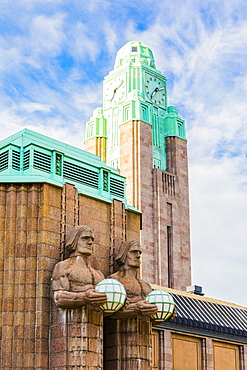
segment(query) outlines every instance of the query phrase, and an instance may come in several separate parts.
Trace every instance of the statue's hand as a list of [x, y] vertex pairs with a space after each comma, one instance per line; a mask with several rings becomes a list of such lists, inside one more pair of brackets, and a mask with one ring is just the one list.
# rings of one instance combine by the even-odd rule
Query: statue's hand
[[106, 303], [107, 301], [107, 296], [105, 293], [101, 293], [95, 289], [88, 289], [85, 293], [85, 295], [84, 300], [85, 304], [89, 304], [93, 306], [97, 306], [97, 307], [102, 305]]
[[153, 315], [157, 312], [157, 307], [156, 305], [143, 300], [137, 301], [139, 302], [130, 303], [128, 299], [127, 299], [124, 307], [118, 311], [111, 315], [111, 318], [116, 319], [127, 318], [131, 318], [136, 317], [140, 315], [149, 317]]
[[176, 317], [177, 313], [176, 307], [175, 306], [172, 316], [165, 320], [167, 321], [171, 321]]
[[158, 309], [156, 305], [152, 303], [148, 303], [150, 302], [143, 300], [141, 300], [136, 303], [136, 311], [140, 314], [144, 316], [150, 316], [154, 315], [157, 311]]

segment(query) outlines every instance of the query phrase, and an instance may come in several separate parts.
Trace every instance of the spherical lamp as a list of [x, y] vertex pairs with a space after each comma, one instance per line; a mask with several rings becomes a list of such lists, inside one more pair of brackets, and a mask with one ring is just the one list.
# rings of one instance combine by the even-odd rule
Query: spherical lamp
[[171, 294], [170, 294], [164, 290], [158, 289], [159, 290], [154, 290], [151, 292], [146, 296], [146, 300], [157, 305], [158, 309], [157, 313], [151, 317], [154, 321], [159, 322], [164, 321], [171, 317], [174, 311], [175, 305], [175, 303]]
[[99, 307], [106, 313], [113, 313], [117, 311], [122, 308], [125, 302], [126, 298], [126, 291], [122, 283], [115, 279], [108, 278], [103, 280], [99, 283], [96, 285], [95, 289], [97, 289], [100, 293], [104, 293], [107, 295], [108, 299], [106, 303], [102, 306]]

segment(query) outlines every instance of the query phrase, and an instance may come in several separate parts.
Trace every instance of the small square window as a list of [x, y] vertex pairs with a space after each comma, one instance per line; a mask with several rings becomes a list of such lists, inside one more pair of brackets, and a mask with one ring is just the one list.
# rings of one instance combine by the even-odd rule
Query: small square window
[[137, 47], [132, 47], [132, 52], [137, 52]]

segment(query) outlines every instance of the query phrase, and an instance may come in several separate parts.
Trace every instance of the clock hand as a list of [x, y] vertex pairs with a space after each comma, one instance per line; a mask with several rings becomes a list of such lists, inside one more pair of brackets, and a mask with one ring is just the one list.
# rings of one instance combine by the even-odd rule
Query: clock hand
[[109, 100], [112, 101], [114, 97], [116, 92], [123, 83], [125, 81], [122, 80], [120, 84], [116, 87], [114, 88], [112, 98]]
[[111, 97], [110, 101], [112, 101], [118, 88], [117, 86], [113, 91], [112, 97]]
[[160, 91], [164, 90], [164, 87], [159, 87], [161, 88], [157, 87], [156, 87], [152, 93], [151, 96], [151, 100], [153, 98], [158, 91]]
[[114, 89], [114, 91], [118, 89], [123, 83], [125, 81], [122, 80], [118, 86]]
[[151, 99], [154, 97], [157, 92], [158, 90], [159, 92], [159, 88], [157, 88], [159, 87], [155, 88], [151, 95]]
[[110, 100], [110, 103], [112, 101], [115, 95], [116, 91], [114, 88], [112, 96]]

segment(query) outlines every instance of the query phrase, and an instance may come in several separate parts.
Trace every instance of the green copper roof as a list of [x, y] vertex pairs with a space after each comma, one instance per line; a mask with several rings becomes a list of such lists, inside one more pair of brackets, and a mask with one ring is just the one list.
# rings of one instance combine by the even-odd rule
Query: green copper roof
[[57, 186], [61, 186], [65, 183], [70, 183], [74, 185], [80, 193], [109, 202], [114, 198], [119, 199], [126, 204], [125, 191], [125, 178], [119, 174], [119, 171], [107, 166], [106, 163], [101, 161], [98, 156], [92, 154], [85, 151], [37, 133], [26, 129], [25, 129], [1, 141], [0, 142], [0, 182], [5, 183], [38, 183], [46, 182]]
[[155, 62], [154, 58], [153, 53], [150, 48], [147, 47], [144, 43], [137, 41], [131, 41], [127, 43], [117, 52], [117, 54], [115, 62], [115, 68], [116, 68], [128, 63], [133, 63], [140, 62], [144, 64], [146, 64], [154, 68], [155, 68]]

